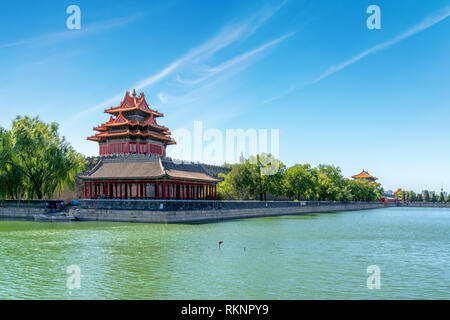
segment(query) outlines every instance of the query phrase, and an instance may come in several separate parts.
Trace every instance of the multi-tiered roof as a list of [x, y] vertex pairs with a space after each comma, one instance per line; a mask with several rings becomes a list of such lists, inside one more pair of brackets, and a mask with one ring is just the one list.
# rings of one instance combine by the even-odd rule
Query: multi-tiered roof
[[124, 98], [119, 106], [106, 109], [105, 112], [111, 115], [109, 121], [93, 129], [99, 132], [93, 136], [87, 138], [88, 140], [105, 143], [112, 139], [119, 138], [142, 142], [148, 140], [157, 141], [165, 146], [177, 143], [170, 136], [170, 132], [168, 128], [157, 123], [156, 118], [165, 116], [163, 114], [150, 108], [142, 92], [138, 97], [134, 89], [132, 95], [127, 91]]
[[352, 178], [357, 179], [365, 179], [372, 182], [374, 182], [379, 179], [369, 174], [367, 171], [363, 170], [362, 172], [356, 175], [353, 175]]

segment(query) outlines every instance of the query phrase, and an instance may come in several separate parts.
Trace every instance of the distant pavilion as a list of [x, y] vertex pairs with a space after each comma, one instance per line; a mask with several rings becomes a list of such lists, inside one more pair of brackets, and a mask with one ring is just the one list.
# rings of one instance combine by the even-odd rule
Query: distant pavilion
[[156, 118], [165, 116], [163, 114], [150, 108], [146, 101], [143, 92], [138, 97], [134, 89], [131, 96], [128, 91], [119, 106], [107, 109], [104, 112], [111, 115], [109, 121], [93, 129], [99, 133], [86, 139], [99, 143], [99, 153], [101, 158], [98, 164], [86, 174], [80, 177], [84, 183], [84, 199], [104, 198], [119, 199], [171, 199], [194, 200], [202, 199], [209, 200], [217, 199], [216, 185], [220, 180], [208, 173], [204, 165], [196, 163], [176, 161], [166, 157], [166, 147], [177, 143], [170, 136], [170, 132], [168, 128], [157, 123]]
[[376, 179], [377, 180], [379, 179], [369, 174], [367, 171], [364, 170], [360, 173], [351, 177], [354, 179], [364, 179], [373, 183], [375, 183]]

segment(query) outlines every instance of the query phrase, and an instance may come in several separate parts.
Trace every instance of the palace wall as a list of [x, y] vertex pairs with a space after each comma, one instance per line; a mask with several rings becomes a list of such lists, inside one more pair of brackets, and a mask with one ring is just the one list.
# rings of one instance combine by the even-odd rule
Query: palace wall
[[[450, 203], [427, 203], [423, 202], [405, 203], [355, 202], [298, 201], [220, 201], [190, 200], [186, 201], [180, 200], [118, 200], [91, 199], [87, 200], [79, 200], [79, 206], [71, 208], [71, 212], [81, 220], [163, 223], [203, 223], [234, 219], [244, 218], [307, 214], [372, 209], [388, 207], [413, 207], [450, 208]], [[0, 218], [33, 219], [33, 215], [46, 212], [46, 200], [2, 200], [0, 204]]]
[[299, 201], [301, 202], [287, 201], [207, 201], [197, 200], [193, 201], [171, 200], [80, 200], [79, 207], [70, 211], [80, 220], [114, 221], [133, 222], [166, 223], [203, 223], [242, 218], [262, 217], [316, 213], [372, 209], [396, 206], [396, 204], [384, 204], [380, 202], [351, 202], [347, 203], [337, 202]]

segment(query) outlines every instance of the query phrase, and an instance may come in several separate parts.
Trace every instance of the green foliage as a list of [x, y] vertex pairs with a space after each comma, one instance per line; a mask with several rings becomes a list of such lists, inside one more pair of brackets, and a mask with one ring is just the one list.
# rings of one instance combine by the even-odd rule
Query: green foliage
[[[2, 130], [0, 145], [1, 150], [0, 167], [0, 176], [2, 188], [0, 196], [7, 198], [14, 198], [25, 197], [31, 199], [36, 198], [41, 199], [45, 197], [51, 198], [55, 191], [60, 189], [65, 185], [74, 187], [74, 175], [84, 169], [85, 165], [84, 157], [77, 153], [64, 138], [59, 136], [57, 123], [45, 124], [37, 118], [22, 117], [18, 116], [13, 122], [11, 132]], [[13, 177], [16, 183], [9, 183]]]
[[430, 202], [430, 195], [428, 190], [426, 190], [424, 191], [423, 200], [425, 202]]
[[423, 196], [420, 192], [418, 195], [417, 193], [417, 200], [416, 201], [422, 202], [423, 200]]
[[349, 201], [355, 200], [360, 201], [379, 201], [382, 189], [379, 184], [375, 184], [362, 179], [350, 180], [344, 178], [339, 167], [322, 164], [314, 168], [307, 164], [297, 164], [286, 169], [282, 163], [267, 153], [250, 158], [232, 166], [231, 172], [226, 175], [219, 175], [225, 180], [218, 184], [218, 195], [220, 199], [265, 199], [268, 192], [277, 196], [285, 196], [292, 200], [310, 200]]
[[431, 193], [430, 201], [433, 202], [437, 202], [438, 198], [434, 192], [432, 195]]
[[353, 196], [353, 200], [358, 201], [376, 201], [380, 199], [381, 193], [380, 194], [379, 184], [373, 183], [363, 179], [357, 179], [353, 180], [349, 180], [348, 183], [350, 187]]
[[225, 179], [217, 185], [219, 198], [226, 199], [266, 199], [267, 191], [276, 194], [282, 194], [282, 190], [279, 183], [282, 179], [284, 168], [283, 164], [269, 154], [262, 154], [255, 157], [251, 157], [243, 162], [232, 166], [232, 170], [226, 175], [220, 174], [219, 176]]
[[298, 200], [308, 200], [316, 198], [316, 187], [315, 183], [316, 178], [309, 164], [299, 165], [301, 164], [296, 164], [285, 171], [284, 177], [282, 180], [284, 194], [290, 199], [296, 198]]
[[0, 128], [0, 198], [18, 199], [22, 197], [25, 191], [24, 178], [23, 172], [19, 167], [14, 165], [17, 161], [17, 158], [14, 153], [11, 147], [11, 134], [7, 131]]

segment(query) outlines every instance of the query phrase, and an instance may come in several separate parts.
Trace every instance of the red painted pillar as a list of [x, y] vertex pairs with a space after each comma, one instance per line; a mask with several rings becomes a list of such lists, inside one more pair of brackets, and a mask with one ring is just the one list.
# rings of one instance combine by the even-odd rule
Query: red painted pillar
[[122, 199], [122, 183], [119, 184], [120, 192], [119, 198]]
[[162, 183], [162, 195], [163, 199], [166, 199], [166, 183], [164, 180]]
[[137, 181], [136, 184], [136, 200], [139, 196], [139, 186]]

